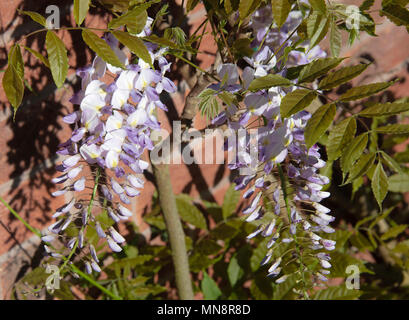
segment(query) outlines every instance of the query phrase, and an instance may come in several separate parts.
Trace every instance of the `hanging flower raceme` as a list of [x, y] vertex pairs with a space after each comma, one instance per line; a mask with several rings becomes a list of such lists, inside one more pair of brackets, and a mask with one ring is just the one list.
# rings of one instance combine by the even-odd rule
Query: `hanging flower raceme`
[[[250, 21], [256, 39], [252, 42], [255, 52], [252, 58], [244, 58], [249, 65], [242, 72], [240, 86], [238, 68], [233, 64], [222, 64], [217, 71], [222, 83], [210, 85], [211, 89], [233, 93], [244, 93], [243, 105], [230, 105], [212, 120], [212, 124], [219, 125], [226, 123], [232, 130], [245, 129], [249, 133], [234, 146], [226, 145], [227, 149], [235, 149], [237, 153], [236, 161], [229, 164], [229, 169], [240, 169], [247, 168], [246, 174], [241, 174], [235, 181], [237, 190], [246, 190], [242, 196], [249, 201], [249, 205], [243, 210], [247, 221], [255, 225], [256, 229], [249, 235], [248, 239], [260, 235], [266, 238], [267, 253], [260, 265], [270, 264], [267, 275], [274, 278], [276, 283], [281, 283], [294, 273], [300, 279], [304, 278], [303, 273], [307, 272], [324, 282], [331, 266], [327, 251], [335, 249], [335, 241], [327, 239], [325, 235], [335, 231], [328, 225], [335, 219], [329, 214], [330, 210], [318, 202], [330, 196], [329, 192], [323, 191], [323, 186], [329, 183], [329, 179], [318, 172], [326, 163], [321, 159], [318, 146], [307, 148], [304, 138], [304, 129], [308, 120], [312, 116], [305, 110], [283, 119], [280, 114], [280, 104], [283, 97], [294, 89], [274, 87], [253, 92], [246, 91], [253, 80], [274, 72], [282, 52], [277, 49], [289, 44], [284, 42], [302, 20], [300, 13], [292, 12], [281, 29], [269, 29], [272, 22], [271, 7], [257, 10]], [[326, 55], [317, 45], [308, 54], [298, 51], [291, 51], [288, 56], [287, 65], [282, 68], [281, 74], [285, 74], [286, 67], [308, 63], [312, 60]], [[248, 138], [250, 131], [255, 129], [253, 123], [258, 123], [256, 130], [257, 144], [257, 158], [251, 157], [252, 150], [255, 146]], [[318, 266], [308, 270], [307, 264]], [[308, 49], [308, 43], [299, 45]], [[225, 74], [230, 75], [226, 81]], [[298, 35], [293, 33], [296, 40]]]
[[[86, 239], [92, 232], [107, 243], [112, 251], [119, 252], [125, 240], [112, 225], [133, 216], [128, 206], [131, 202], [130, 198], [137, 196], [144, 185], [144, 181], [140, 176], [149, 164], [140, 158], [145, 151], [153, 149], [153, 143], [150, 138], [151, 131], [161, 127], [154, 113], [157, 108], [166, 109], [165, 105], [159, 100], [159, 94], [164, 90], [170, 93], [175, 92], [176, 87], [164, 74], [171, 67], [163, 55], [163, 50], [151, 44], [146, 44], [153, 61], [158, 60], [159, 70], [152, 69], [150, 65], [141, 59], [135, 64], [130, 64], [126, 57], [118, 47], [118, 41], [109, 33], [105, 39], [127, 69], [118, 68], [104, 62], [98, 55], [90, 66], [76, 72], [81, 79], [81, 90], [72, 97], [71, 102], [80, 106], [78, 110], [64, 117], [63, 121], [74, 126], [71, 137], [61, 145], [57, 153], [66, 157], [56, 169], [62, 173], [51, 181], [60, 187], [52, 196], [64, 196], [67, 202], [52, 215], [58, 220], [48, 228], [49, 234], [43, 235], [43, 241], [50, 242], [56, 237], [60, 237], [70, 251], [87, 248], [90, 254], [84, 256], [85, 269], [89, 273], [93, 270], [100, 272], [99, 261], [94, 246]], [[115, 80], [108, 84], [101, 80], [107, 71], [114, 75]], [[63, 250], [56, 252], [46, 245], [47, 252], [54, 257], [61, 257]], [[101, 219], [100, 212], [104, 212], [109, 219]], [[152, 20], [148, 18], [147, 30]]]

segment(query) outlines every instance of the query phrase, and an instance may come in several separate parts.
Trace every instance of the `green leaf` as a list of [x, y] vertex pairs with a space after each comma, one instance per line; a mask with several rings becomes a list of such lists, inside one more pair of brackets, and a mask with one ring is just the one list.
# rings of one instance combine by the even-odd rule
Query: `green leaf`
[[380, 103], [372, 106], [363, 110], [363, 111], [359, 112], [359, 116], [367, 117], [371, 117], [386, 116], [396, 115], [409, 110], [409, 103]]
[[180, 195], [176, 196], [176, 202], [179, 214], [182, 220], [204, 230], [208, 230], [207, 229], [206, 221], [203, 215], [200, 211], [196, 206], [192, 204], [190, 198], [189, 198], [182, 194], [183, 195]]
[[394, 192], [402, 193], [407, 192], [409, 192], [409, 175], [405, 174], [395, 174], [391, 176], [390, 176], [388, 180], [388, 190]]
[[268, 89], [272, 87], [279, 86], [285, 86], [285, 87], [293, 85], [293, 83], [289, 80], [279, 75], [274, 74], [271, 74], [255, 79], [250, 83], [250, 85], [248, 89], [250, 91], [258, 91], [264, 89]]
[[270, 239], [264, 239], [259, 243], [257, 244], [257, 248], [253, 249], [252, 255], [250, 259], [250, 266], [252, 271], [254, 272], [258, 269], [260, 268], [260, 264], [266, 255], [268, 251], [267, 244], [269, 240]]
[[375, 1], [376, 0], [366, 0], [360, 5], [359, 9], [362, 11], [365, 11], [369, 9], [374, 5]]
[[341, 286], [333, 286], [322, 290], [318, 290], [311, 298], [314, 300], [350, 300], [358, 298], [362, 293], [363, 292], [358, 290], [352, 289], [348, 289], [343, 285]]
[[195, 244], [195, 250], [202, 255], [213, 255], [218, 253], [222, 248], [216, 241], [208, 239], [205, 239]]
[[345, 119], [333, 127], [329, 134], [326, 151], [327, 151], [328, 159], [330, 161], [334, 161], [339, 158], [339, 157], [346, 146], [352, 140], [355, 135], [356, 129], [356, 121], [354, 117], [350, 117]]
[[140, 58], [152, 66], [152, 62], [150, 54], [142, 40], [140, 38], [133, 36], [128, 33], [120, 31], [112, 31], [112, 33], [121, 43], [127, 47]]
[[32, 54], [38, 59], [46, 66], [49, 68], [50, 68], [49, 60], [40, 53], [39, 52], [34, 50], [30, 48], [29, 47], [23, 46], [25, 50], [29, 51]]
[[24, 95], [24, 90], [23, 79], [21, 78], [17, 69], [13, 64], [9, 63], [9, 64], [4, 74], [2, 81], [2, 85], [4, 89], [6, 95], [10, 103], [14, 109], [14, 114], [21, 103]]
[[194, 9], [199, 2], [199, 0], [187, 0], [186, 8], [187, 12], [189, 12]]
[[284, 24], [291, 10], [291, 5], [289, 1], [287, 0], [272, 0], [271, 3], [273, 16], [276, 23], [279, 28]]
[[341, 63], [344, 58], [321, 58], [323, 59], [318, 59], [306, 65], [302, 70], [299, 75], [298, 83], [306, 82], [310, 82], [322, 75], [327, 73], [327, 72]]
[[67, 52], [64, 44], [62, 41], [53, 31], [49, 30], [46, 35], [46, 47], [48, 56], [48, 60], [50, 65], [50, 69], [55, 83], [58, 88], [62, 87], [67, 76], [68, 68], [68, 61]]
[[234, 286], [240, 278], [244, 275], [244, 271], [241, 268], [239, 264], [237, 259], [237, 255], [234, 255], [230, 260], [227, 270], [227, 274], [232, 288]]
[[231, 184], [226, 193], [224, 197], [223, 205], [222, 208], [223, 218], [225, 219], [232, 215], [235, 211], [240, 198], [240, 192], [235, 190], [235, 185]]
[[381, 211], [382, 209], [382, 203], [384, 199], [386, 196], [388, 189], [388, 181], [381, 162], [378, 162], [376, 168], [372, 177], [371, 185], [373, 193], [377, 201], [380, 208]]
[[330, 49], [332, 56], [337, 57], [339, 56], [342, 45], [342, 39], [341, 32], [337, 26], [334, 19], [331, 20], [330, 29]]
[[142, 31], [146, 24], [147, 18], [147, 14], [146, 10], [155, 3], [160, 2], [157, 0], [153, 1], [148, 1], [139, 5], [126, 13], [118, 17], [111, 20], [108, 24], [108, 29], [117, 29], [117, 28], [125, 25], [130, 33], [134, 34], [138, 34]]
[[45, 27], [46, 27], [46, 19], [40, 14], [36, 12], [30, 11], [24, 11], [17, 9], [19, 13], [30, 16], [31, 19], [36, 22], [40, 24]]
[[308, 106], [315, 99], [317, 94], [313, 91], [305, 89], [298, 89], [289, 93], [282, 99], [280, 107], [280, 112], [282, 117], [285, 118], [290, 116], [302, 110]]
[[304, 132], [306, 145], [307, 145], [307, 149], [314, 145], [325, 132], [331, 124], [334, 118], [336, 112], [336, 108], [335, 104], [327, 104], [322, 106], [317, 110], [314, 113], [308, 121]]
[[82, 34], [83, 39], [88, 46], [99, 56], [106, 62], [112, 65], [117, 67], [124, 68], [124, 66], [119, 59], [115, 53], [107, 43], [93, 32], [87, 29], [83, 29]]
[[361, 156], [367, 145], [368, 141], [368, 137], [367, 133], [363, 133], [352, 140], [341, 156], [341, 159], [340, 163], [342, 171], [344, 176], [349, 172], [354, 162]]
[[317, 11], [313, 11], [307, 19], [307, 32], [308, 36], [310, 39], [310, 43], [309, 48], [311, 49], [321, 41], [325, 36], [328, 30], [330, 22], [330, 19], [325, 16], [321, 14]]
[[203, 279], [201, 283], [201, 287], [204, 297], [205, 300], [214, 300], [218, 299], [221, 295], [222, 293], [221, 291], [214, 280], [210, 278], [208, 274], [204, 270], [203, 275]]
[[387, 166], [393, 170], [398, 173], [404, 173], [403, 169], [401, 167], [398, 162], [386, 153], [383, 151], [381, 151], [382, 158]]
[[409, 11], [405, 8], [399, 5], [395, 4], [392, 3], [385, 6], [384, 6], [380, 12], [381, 17], [382, 16], [386, 16], [390, 21], [394, 23], [398, 26], [405, 25], [403, 26], [408, 26], [409, 24]]
[[199, 105], [198, 106], [200, 111], [202, 115], [204, 115], [208, 118], [212, 118], [218, 114], [219, 112], [219, 104], [215, 95], [216, 91], [212, 89], [207, 88], [198, 95], [200, 99]]
[[354, 87], [350, 89], [339, 97], [339, 100], [344, 102], [356, 100], [364, 98], [372, 95], [384, 90], [393, 84], [395, 82], [382, 82], [378, 83], [373, 83], [371, 84]]
[[376, 130], [378, 133], [389, 134], [408, 134], [409, 132], [409, 125], [403, 124], [391, 124], [393, 125], [389, 125], [376, 128]]
[[156, 35], [152, 34], [151, 36], [141, 38], [143, 39], [143, 40], [158, 44], [159, 45], [163, 47], [168, 47], [174, 49], [180, 49], [179, 46], [172, 41], [166, 38], [160, 37], [159, 37]]
[[344, 67], [336, 71], [331, 73], [321, 80], [319, 84], [319, 89], [328, 90], [347, 82], [356, 77], [364, 71], [370, 64], [358, 64], [360, 65]]
[[375, 153], [367, 153], [369, 154], [364, 154], [351, 169], [348, 178], [348, 180], [344, 183], [347, 184], [360, 177], [364, 175], [372, 165], [374, 163], [376, 155]]
[[91, 0], [74, 0], [74, 17], [76, 22], [78, 26], [81, 25], [85, 18], [88, 12]]
[[239, 11], [240, 21], [243, 21], [251, 12], [250, 10], [253, 4], [254, 0], [241, 0], [239, 4]]
[[398, 225], [391, 228], [387, 231], [381, 236], [381, 240], [385, 241], [391, 238], [395, 238], [397, 236], [401, 233], [405, 231], [408, 226], [409, 225], [406, 224], [402, 225]]
[[309, 2], [313, 9], [320, 12], [320, 13], [325, 15], [327, 10], [325, 2], [325, 0], [309, 0]]
[[9, 64], [12, 64], [15, 68], [19, 76], [23, 79], [24, 77], [24, 64], [21, 52], [20, 46], [18, 44], [14, 44], [11, 48], [9, 52], [8, 57]]

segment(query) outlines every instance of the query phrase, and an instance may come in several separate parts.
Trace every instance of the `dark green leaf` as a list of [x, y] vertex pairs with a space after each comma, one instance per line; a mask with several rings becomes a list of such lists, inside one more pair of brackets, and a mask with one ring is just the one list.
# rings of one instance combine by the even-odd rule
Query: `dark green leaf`
[[281, 76], [274, 74], [271, 74], [255, 79], [250, 83], [250, 85], [248, 89], [250, 91], [258, 91], [264, 89], [268, 89], [272, 87], [279, 86], [285, 86], [285, 87], [293, 85], [293, 83], [289, 80]]
[[376, 132], [386, 134], [408, 134], [409, 132], [409, 125], [403, 124], [391, 124], [393, 125], [389, 125], [376, 128]]
[[106, 62], [112, 65], [117, 67], [124, 68], [124, 66], [119, 59], [115, 53], [107, 43], [93, 32], [87, 29], [83, 29], [82, 34], [83, 39], [88, 46], [99, 56]]
[[395, 4], [392, 3], [385, 6], [384, 6], [380, 12], [380, 14], [385, 16], [391, 21], [397, 25], [400, 26], [402, 25], [407, 26], [409, 25], [409, 11], [405, 8], [399, 5]]
[[344, 176], [349, 172], [354, 162], [361, 156], [367, 145], [368, 141], [368, 137], [367, 133], [364, 133], [354, 138], [348, 145], [341, 156], [341, 160], [340, 162], [342, 171]]
[[387, 116], [396, 115], [409, 110], [409, 103], [387, 103], [383, 104], [379, 103], [365, 109], [358, 114], [361, 116], [366, 117], [370, 117]]
[[309, 0], [309, 2], [313, 9], [320, 12], [320, 13], [325, 15], [327, 10], [325, 2], [325, 0]]
[[362, 293], [363, 292], [358, 290], [352, 289], [348, 289], [343, 285], [341, 286], [337, 286], [329, 287], [325, 289], [321, 290], [318, 290], [312, 297], [313, 300], [350, 300], [358, 298]]
[[354, 117], [350, 117], [345, 119], [336, 125], [334, 127], [330, 132], [328, 139], [327, 145], [327, 150], [328, 160], [333, 161], [339, 158], [339, 157], [343, 151], [347, 144], [349, 144], [355, 135], [356, 129], [356, 121]]
[[382, 82], [378, 83], [374, 83], [367, 85], [357, 86], [350, 89], [346, 92], [340, 96], [339, 100], [344, 102], [361, 99], [372, 95], [384, 90], [393, 84], [395, 82]]
[[330, 22], [330, 19], [325, 16], [321, 14], [317, 11], [313, 11], [307, 19], [307, 33], [310, 39], [310, 46], [309, 44], [310, 49], [311, 49], [321, 41], [325, 36], [328, 30]]
[[342, 62], [343, 58], [321, 58], [323, 59], [318, 59], [308, 64], [304, 67], [300, 73], [298, 81], [300, 83], [306, 82], [310, 82], [322, 75], [327, 73], [330, 70], [335, 67], [340, 63]]
[[308, 106], [316, 97], [316, 93], [313, 91], [305, 89], [298, 89], [289, 93], [282, 99], [280, 107], [280, 112], [282, 117], [285, 118], [290, 116], [302, 110]]
[[345, 184], [347, 184], [358, 178], [362, 176], [367, 172], [374, 162], [375, 160], [376, 154], [374, 153], [368, 153], [370, 154], [366, 154], [362, 155], [355, 165], [354, 165], [350, 171], [348, 179]]
[[340, 29], [337, 26], [334, 19], [331, 20], [330, 31], [330, 49], [332, 56], [337, 57], [339, 56], [342, 44], [342, 38]]
[[179, 214], [182, 220], [191, 224], [201, 229], [206, 230], [207, 230], [206, 220], [205, 219], [203, 215], [200, 211], [195, 205], [190, 202], [192, 201], [183, 195], [178, 195], [176, 198], [176, 202]]
[[331, 73], [319, 82], [319, 89], [328, 90], [347, 82], [352, 79], [356, 77], [364, 71], [370, 64], [358, 64], [360, 65], [344, 67], [336, 71]]
[[152, 62], [150, 54], [142, 40], [137, 37], [133, 36], [128, 33], [120, 31], [112, 31], [112, 33], [121, 43], [127, 47], [140, 58], [152, 66]]
[[335, 104], [327, 104], [322, 106], [317, 110], [314, 113], [308, 121], [304, 132], [305, 140], [308, 149], [309, 148], [314, 145], [325, 132], [331, 124], [334, 118], [336, 111]]

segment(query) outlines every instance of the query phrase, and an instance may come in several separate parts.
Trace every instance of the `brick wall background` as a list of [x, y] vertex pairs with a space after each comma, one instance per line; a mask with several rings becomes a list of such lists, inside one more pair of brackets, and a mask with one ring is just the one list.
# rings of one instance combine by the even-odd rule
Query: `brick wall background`
[[[51, 80], [51, 73], [25, 51], [23, 57], [26, 62], [25, 78], [32, 88], [32, 92], [26, 89], [23, 103], [18, 112], [15, 122], [12, 121], [12, 109], [5, 96], [3, 88], [0, 88], [0, 195], [33, 226], [41, 230], [53, 222], [51, 216], [54, 209], [62, 205], [63, 198], [52, 198], [50, 193], [54, 190], [51, 180], [55, 175], [54, 166], [58, 160], [55, 154], [59, 142], [67, 139], [70, 134], [70, 128], [61, 121], [62, 116], [72, 111], [73, 106], [68, 101], [74, 91], [78, 90], [78, 83], [74, 70], [91, 62], [91, 54], [81, 40], [79, 32], [63, 32], [59, 33], [68, 49], [70, 68], [65, 86], [57, 91]], [[351, 56], [355, 59], [368, 59], [374, 61], [359, 82], [385, 81], [397, 76], [404, 79], [393, 87], [389, 93], [396, 97], [409, 94], [408, 74], [409, 70], [409, 37], [405, 29], [397, 27], [384, 18], [376, 17], [378, 38], [362, 35], [360, 40], [351, 49], [345, 45], [341, 55]], [[14, 218], [4, 206], [0, 204], [0, 299], [9, 298], [14, 282], [21, 278], [25, 273], [38, 265], [43, 249], [39, 245], [39, 240], [28, 231], [19, 221]], [[62, 26], [74, 25], [71, 0], [38, 0], [34, 1], [2, 0], [0, 4], [0, 69], [5, 69], [7, 62], [7, 54], [11, 45], [25, 34], [37, 29], [39, 25], [27, 18], [20, 16], [15, 9], [30, 10], [45, 14], [45, 9], [48, 5], [57, 4], [60, 9]], [[172, 184], [175, 193], [183, 192], [212, 201], [221, 202], [231, 179], [229, 170], [223, 165], [171, 165]], [[160, 114], [160, 121], [169, 129], [171, 120], [182, 111], [184, 98], [188, 92], [186, 84], [182, 82], [179, 86], [179, 91], [166, 102], [170, 110], [168, 115]], [[134, 214], [133, 221], [139, 225], [142, 230], [146, 229], [141, 220], [141, 215], [148, 209], [154, 190], [153, 184], [148, 181], [141, 195], [133, 200], [132, 206]], [[197, 56], [201, 61], [200, 66], [205, 69], [212, 65], [214, 57], [215, 47], [210, 33], [202, 41], [201, 51], [206, 52]], [[86, 27], [104, 28], [107, 18], [103, 11], [93, 8], [86, 20]], [[189, 25], [193, 31], [203, 20], [205, 11], [202, 6], [198, 6], [183, 23]], [[26, 41], [26, 45], [34, 49], [44, 50], [44, 34], [37, 34]], [[207, 124], [198, 114], [194, 121], [196, 128], [201, 129]], [[375, 8], [380, 8], [380, 0], [376, 0]], [[347, 2], [360, 4], [360, 1], [350, 0]]]

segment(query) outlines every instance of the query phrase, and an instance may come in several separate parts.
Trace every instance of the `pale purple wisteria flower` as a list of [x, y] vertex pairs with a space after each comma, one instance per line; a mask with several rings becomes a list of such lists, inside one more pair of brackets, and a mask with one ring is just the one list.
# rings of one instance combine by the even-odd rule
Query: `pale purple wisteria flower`
[[[105, 241], [113, 252], [120, 252], [125, 239], [112, 225], [133, 216], [131, 210], [127, 207], [131, 202], [130, 198], [137, 197], [144, 186], [144, 181], [140, 176], [149, 165], [142, 158], [144, 151], [153, 149], [153, 143], [150, 138], [151, 132], [161, 126], [155, 112], [157, 108], [166, 110], [166, 106], [160, 101], [159, 95], [164, 90], [170, 93], [176, 92], [176, 86], [164, 75], [170, 68], [170, 64], [163, 55], [165, 51], [155, 45], [146, 44], [152, 60], [158, 62], [159, 70], [153, 69], [150, 64], [141, 59], [135, 64], [130, 64], [126, 56], [118, 47], [118, 41], [109, 33], [104, 38], [126, 68], [114, 67], [97, 56], [91, 66], [83, 68], [76, 73], [81, 79], [81, 90], [72, 97], [71, 102], [79, 106], [77, 110], [63, 118], [64, 122], [73, 126], [73, 132], [68, 140], [60, 144], [58, 153], [66, 158], [56, 168], [62, 174], [53, 179], [53, 183], [63, 186], [53, 193], [53, 197], [70, 194], [68, 202], [56, 210], [52, 217], [59, 219], [48, 228], [49, 234], [45, 234], [42, 238], [44, 242], [53, 241], [57, 236], [62, 238], [68, 249], [80, 248], [88, 250], [90, 254], [83, 257], [86, 272], [101, 271], [96, 250], [93, 244], [87, 241], [88, 230], [94, 230], [101, 241]], [[76, 236], [68, 238], [63, 232], [70, 226], [78, 232]], [[149, 18], [141, 36], [149, 35], [153, 19]], [[107, 71], [116, 79], [111, 83], [106, 83], [101, 80]], [[100, 213], [105, 211], [112, 221], [107, 224], [106, 219], [100, 219]], [[53, 252], [47, 245], [47, 252], [51, 255], [61, 254]], [[91, 173], [86, 173], [86, 167], [91, 167]]]

